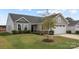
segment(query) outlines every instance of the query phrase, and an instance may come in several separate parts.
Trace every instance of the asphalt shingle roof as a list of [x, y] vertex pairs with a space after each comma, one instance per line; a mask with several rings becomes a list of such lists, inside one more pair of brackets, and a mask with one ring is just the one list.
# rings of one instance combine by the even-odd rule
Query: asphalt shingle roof
[[[9, 13], [9, 14], [14, 22], [18, 19], [22, 17], [26, 18], [29, 22], [34, 23], [39, 23], [43, 21], [44, 19], [43, 20], [44, 17], [33, 16], [29, 15], [25, 15], [19, 14]], [[52, 17], [53, 18], [57, 16], [58, 15], [60, 15], [60, 13], [56, 14], [53, 14], [46, 17]]]
[[71, 22], [67, 25], [70, 26], [75, 26], [78, 22], [79, 24], [79, 21], [69, 21]]
[[27, 15], [17, 14], [9, 13], [9, 14], [11, 17], [13, 21], [15, 21], [20, 18], [22, 17], [26, 18], [29, 22], [35, 23], [39, 23], [43, 21], [42, 17], [33, 16]]

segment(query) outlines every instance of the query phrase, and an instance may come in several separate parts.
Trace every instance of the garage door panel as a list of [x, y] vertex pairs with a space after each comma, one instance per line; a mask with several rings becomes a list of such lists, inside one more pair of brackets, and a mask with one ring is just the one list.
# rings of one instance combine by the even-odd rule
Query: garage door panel
[[56, 27], [54, 31], [54, 34], [62, 34], [66, 33], [66, 27], [62, 27], [64, 26], [60, 27]]

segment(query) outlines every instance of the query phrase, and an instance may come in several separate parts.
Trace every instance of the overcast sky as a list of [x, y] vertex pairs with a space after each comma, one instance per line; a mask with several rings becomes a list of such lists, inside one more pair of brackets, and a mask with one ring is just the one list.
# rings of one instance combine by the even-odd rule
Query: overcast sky
[[[46, 10], [44, 9], [0, 9], [0, 25], [5, 25], [7, 20], [8, 13], [13, 13], [20, 14], [31, 15], [36, 16], [40, 16], [46, 12]], [[50, 14], [57, 13], [62, 13], [64, 17], [70, 17], [74, 19], [75, 20], [79, 20], [79, 9], [58, 9], [60, 10], [56, 9], [50, 9], [49, 12]]]

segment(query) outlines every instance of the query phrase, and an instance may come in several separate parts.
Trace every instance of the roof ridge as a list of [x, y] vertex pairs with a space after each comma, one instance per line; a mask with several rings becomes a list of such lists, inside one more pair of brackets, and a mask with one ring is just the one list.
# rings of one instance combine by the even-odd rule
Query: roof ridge
[[9, 16], [11, 14], [18, 15], [29, 16], [34, 17], [38, 17], [43, 18], [39, 16], [30, 15], [22, 14], [13, 13], [9, 13]]

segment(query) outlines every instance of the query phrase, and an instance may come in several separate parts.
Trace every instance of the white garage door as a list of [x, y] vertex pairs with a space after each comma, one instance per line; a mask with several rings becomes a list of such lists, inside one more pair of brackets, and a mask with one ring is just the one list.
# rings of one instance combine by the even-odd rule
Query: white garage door
[[66, 26], [64, 25], [60, 25], [56, 26], [56, 27], [54, 31], [54, 34], [62, 34], [66, 33]]

